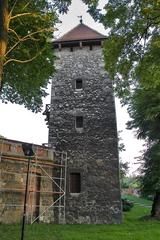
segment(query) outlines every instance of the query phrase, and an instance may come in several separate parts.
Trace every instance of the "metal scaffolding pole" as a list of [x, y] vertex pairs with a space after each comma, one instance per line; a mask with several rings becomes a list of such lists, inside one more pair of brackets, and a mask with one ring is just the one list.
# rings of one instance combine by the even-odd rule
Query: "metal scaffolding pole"
[[[65, 206], [66, 184], [67, 160], [67, 154], [64, 152], [57, 152], [53, 150], [55, 154], [54, 162], [40, 158], [38, 158], [35, 154], [34, 158], [28, 156], [28, 159], [20, 154], [14, 155], [8, 154], [5, 150], [3, 153], [3, 144], [1, 144], [1, 160], [5, 167], [7, 163], [12, 165], [16, 164], [20, 164], [21, 168], [9, 168], [9, 172], [4, 166], [2, 169], [3, 177], [5, 182], [5, 186], [1, 189], [1, 193], [8, 194], [13, 194], [12, 198], [10, 198], [10, 201], [6, 202], [5, 207], [10, 209], [6, 211], [11, 211], [16, 208], [23, 208], [23, 218], [22, 225], [21, 240], [23, 240], [24, 236], [24, 231], [25, 221], [26, 217], [31, 224], [40, 219], [41, 221], [43, 215], [47, 217], [51, 213], [47, 211], [50, 209], [55, 209], [58, 214], [59, 223], [65, 223]], [[21, 179], [18, 185], [10, 185], [8, 179], [13, 175], [15, 175], [11, 178]], [[41, 199], [47, 199], [46, 195], [50, 195], [49, 201], [39, 201], [39, 204], [34, 200], [38, 193]], [[36, 177], [40, 178], [40, 189], [36, 189]], [[35, 215], [34, 212], [36, 208], [39, 208], [39, 216]], [[24, 193], [24, 206], [20, 203]], [[25, 187], [23, 184], [24, 179], [26, 179]], [[14, 199], [15, 195], [18, 201]], [[45, 186], [49, 186], [47, 190]], [[9, 175], [8, 178], [4, 176]], [[5, 194], [3, 198], [5, 200]], [[19, 169], [24, 169], [23, 171]]]

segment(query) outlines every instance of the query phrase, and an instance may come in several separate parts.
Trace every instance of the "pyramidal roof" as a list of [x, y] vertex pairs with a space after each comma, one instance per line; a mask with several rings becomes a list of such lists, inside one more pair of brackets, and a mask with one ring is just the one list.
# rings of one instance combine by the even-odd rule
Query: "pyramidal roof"
[[81, 23], [74, 28], [65, 34], [61, 37], [54, 41], [55, 42], [63, 43], [64, 42], [75, 41], [88, 40], [105, 39], [106, 37], [106, 36], [100, 33], [93, 29], [82, 23]]

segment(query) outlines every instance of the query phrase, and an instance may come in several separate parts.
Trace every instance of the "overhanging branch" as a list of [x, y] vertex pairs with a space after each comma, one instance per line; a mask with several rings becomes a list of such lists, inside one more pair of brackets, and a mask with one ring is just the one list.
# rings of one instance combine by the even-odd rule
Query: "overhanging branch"
[[14, 0], [16, 1], [14, 2], [9, 14], [11, 16], [14, 9], [16, 5], [18, 0]]
[[19, 17], [30, 16], [37, 16], [37, 14], [36, 13], [32, 13], [26, 12], [27, 13], [23, 13], [15, 15], [9, 18], [12, 20]]
[[43, 50], [39, 52], [37, 54], [31, 58], [26, 60], [14, 59], [15, 58], [7, 60], [4, 64], [4, 66], [10, 62], [15, 62], [23, 64], [26, 63], [30, 62], [37, 58], [42, 52]]
[[19, 41], [20, 39], [20, 38], [16, 31], [10, 28], [9, 27], [8, 32], [10, 32], [14, 33], [14, 34], [18, 39]]
[[19, 38], [19, 40], [6, 52], [5, 57], [12, 51], [22, 42], [29, 40], [36, 41], [40, 40], [39, 39], [35, 39], [33, 36], [39, 33], [48, 32], [52, 32], [56, 29], [52, 27], [51, 28], [47, 28], [41, 29], [35, 32], [28, 34], [22, 38]]

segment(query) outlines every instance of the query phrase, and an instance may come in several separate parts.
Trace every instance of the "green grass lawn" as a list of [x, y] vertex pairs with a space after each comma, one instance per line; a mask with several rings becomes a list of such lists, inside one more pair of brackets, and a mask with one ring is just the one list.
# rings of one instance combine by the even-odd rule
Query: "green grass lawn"
[[152, 206], [152, 202], [153, 201], [142, 198], [137, 197], [132, 195], [123, 195], [122, 198], [127, 199], [131, 201], [140, 205], [143, 205], [147, 207], [150, 206]]
[[[39, 224], [35, 224], [26, 226], [25, 231], [25, 240], [160, 240], [160, 222], [156, 221], [144, 221], [140, 219], [141, 217], [149, 214], [150, 209], [135, 205], [130, 212], [124, 213], [124, 217], [122, 225], [67, 225]], [[20, 225], [0, 225], [0, 240], [20, 240]]]

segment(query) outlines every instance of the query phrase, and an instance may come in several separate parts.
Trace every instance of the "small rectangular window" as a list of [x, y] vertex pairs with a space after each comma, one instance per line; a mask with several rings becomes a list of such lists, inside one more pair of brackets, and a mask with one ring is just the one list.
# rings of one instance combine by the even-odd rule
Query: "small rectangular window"
[[72, 173], [70, 173], [70, 193], [80, 193], [81, 191], [81, 177], [80, 173], [76, 172]]
[[94, 46], [90, 45], [90, 51], [92, 51], [93, 47]]
[[76, 87], [75, 85], [76, 89], [82, 89], [83, 87], [83, 83], [82, 79], [76, 79]]
[[83, 128], [83, 116], [76, 116], [76, 124], [75, 122], [76, 128]]

